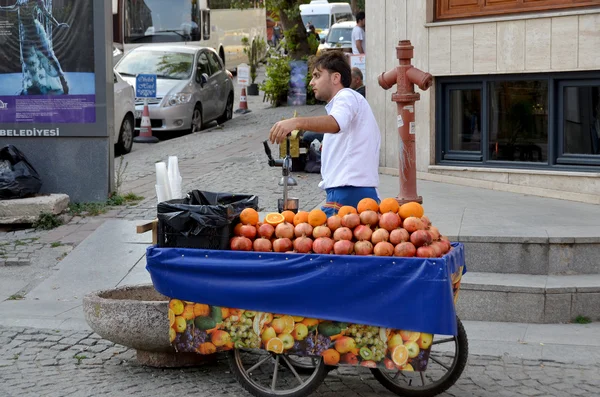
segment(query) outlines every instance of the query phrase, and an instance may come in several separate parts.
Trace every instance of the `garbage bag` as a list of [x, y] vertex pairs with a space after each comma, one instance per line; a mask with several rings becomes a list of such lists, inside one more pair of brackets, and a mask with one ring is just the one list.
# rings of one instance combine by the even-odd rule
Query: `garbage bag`
[[27, 159], [26, 156], [13, 145], [8, 145], [0, 149], [0, 199], [12, 199], [29, 197], [36, 194], [40, 191], [42, 184], [41, 178], [35, 169]]
[[258, 209], [258, 197], [253, 195], [211, 192], [207, 191], [193, 190], [183, 199], [174, 199], [159, 203], [157, 207], [159, 227], [158, 246], [222, 249], [226, 249], [229, 240], [230, 226], [245, 208]]

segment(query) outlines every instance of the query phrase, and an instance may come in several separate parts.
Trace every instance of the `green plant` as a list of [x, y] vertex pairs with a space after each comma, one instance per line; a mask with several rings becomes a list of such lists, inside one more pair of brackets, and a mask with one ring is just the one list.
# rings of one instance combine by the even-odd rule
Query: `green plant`
[[77, 354], [72, 357], [76, 359], [77, 359], [77, 363], [78, 365], [81, 364], [81, 360], [86, 359], [87, 357], [87, 356], [79, 354]]
[[278, 54], [273, 52], [271, 54], [266, 67], [266, 78], [262, 85], [261, 83], [260, 89], [265, 92], [265, 98], [274, 106], [279, 106], [286, 102], [286, 99], [289, 88], [290, 73], [291, 71], [289, 62], [290, 60], [289, 56]]
[[106, 203], [101, 203], [95, 202], [93, 203], [73, 203], [69, 204], [69, 208], [68, 211], [70, 215], [77, 216], [96, 216], [106, 212]]
[[50, 230], [60, 226], [64, 223], [62, 221], [56, 214], [43, 212], [39, 216], [37, 220], [33, 223], [32, 227], [36, 229], [46, 230]]
[[585, 316], [579, 315], [575, 318], [575, 322], [579, 324], [588, 324], [592, 322], [590, 318]]
[[51, 247], [54, 248], [55, 248], [59, 247], [63, 245], [61, 242], [53, 242], [52, 244], [51, 242]]
[[129, 193], [128, 193], [124, 196], [123, 196], [126, 202], [137, 202], [143, 200], [144, 198], [143, 196], [139, 196], [131, 192]]
[[244, 53], [248, 56], [248, 61], [250, 68], [250, 72], [251, 84], [254, 84], [257, 76], [257, 70], [260, 61], [264, 58], [266, 49], [266, 43], [264, 39], [260, 36], [256, 36], [251, 41], [246, 37], [242, 38], [241, 42], [244, 47], [243, 49]]
[[24, 296], [19, 294], [14, 294], [10, 296], [9, 295], [8, 300], [23, 300], [24, 298]]

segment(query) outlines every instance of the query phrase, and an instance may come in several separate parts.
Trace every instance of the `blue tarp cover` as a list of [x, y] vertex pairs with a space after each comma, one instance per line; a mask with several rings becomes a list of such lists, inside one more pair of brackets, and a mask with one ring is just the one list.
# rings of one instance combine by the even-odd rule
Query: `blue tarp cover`
[[306, 317], [439, 334], [456, 335], [456, 318], [453, 300], [451, 276], [464, 265], [464, 245], [453, 242], [454, 249], [442, 258], [416, 258], [343, 256], [331, 255], [270, 253], [151, 247], [147, 248], [147, 268], [157, 291], [168, 297], [211, 305], [274, 313], [281, 313]]

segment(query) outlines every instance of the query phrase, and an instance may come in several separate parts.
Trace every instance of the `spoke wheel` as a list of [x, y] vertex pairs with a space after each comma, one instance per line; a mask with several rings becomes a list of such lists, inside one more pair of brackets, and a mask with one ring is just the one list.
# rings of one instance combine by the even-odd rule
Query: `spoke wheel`
[[202, 108], [198, 105], [197, 104], [193, 111], [191, 127], [192, 133], [197, 132], [202, 130], [203, 124]]
[[[250, 350], [234, 349], [229, 356], [229, 361], [232, 373], [241, 385], [254, 396], [261, 397], [277, 396], [296, 397], [302, 397], [307, 396], [317, 389], [324, 379], [327, 373], [325, 366], [321, 358], [317, 358], [314, 366], [310, 369], [313, 364], [312, 358], [292, 356], [284, 354], [274, 354], [264, 350]], [[296, 366], [301, 366], [303, 370], [298, 371]]]
[[132, 148], [134, 131], [133, 120], [130, 116], [126, 116], [122, 123], [120, 130], [117, 144], [117, 148], [120, 153], [126, 154], [130, 152]]
[[468, 343], [467, 336], [461, 321], [457, 318], [458, 335], [454, 336], [450, 335], [436, 335], [432, 344], [426, 371], [420, 372], [410, 372], [394, 370], [387, 370], [376, 368], [371, 369], [374, 376], [384, 387], [400, 396], [411, 396], [418, 397], [435, 396], [445, 391], [453, 385], [461, 375], [466, 365], [468, 354]]

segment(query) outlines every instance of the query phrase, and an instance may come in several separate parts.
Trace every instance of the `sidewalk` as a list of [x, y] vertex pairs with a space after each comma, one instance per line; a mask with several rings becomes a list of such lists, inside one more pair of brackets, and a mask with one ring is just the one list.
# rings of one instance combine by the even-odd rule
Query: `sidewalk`
[[[145, 269], [145, 249], [150, 244], [151, 234], [135, 235], [135, 227], [143, 221], [108, 219], [61, 261], [60, 269], [29, 292], [24, 300], [6, 300], [0, 303], [0, 326], [76, 330], [89, 330], [82, 313], [81, 299], [87, 293], [97, 290], [150, 282], [150, 278]], [[419, 192], [424, 198], [424, 206], [432, 221], [446, 234], [459, 237], [465, 233], [483, 233], [521, 230], [523, 234], [548, 234], [555, 228], [592, 231], [600, 218], [600, 207], [592, 205], [499, 192], [431, 182], [419, 181]], [[548, 360], [564, 362], [593, 363], [600, 361], [600, 323], [584, 324], [533, 324], [495, 323], [467, 321], [465, 325], [469, 339], [471, 355], [502, 356], [533, 360]], [[396, 195], [397, 178], [382, 174], [381, 193], [384, 197]], [[530, 219], [538, 219], [538, 226], [534, 228], [526, 225]], [[527, 214], [527, 218], [521, 218], [518, 213]], [[556, 214], [571, 214], [562, 218]]]

